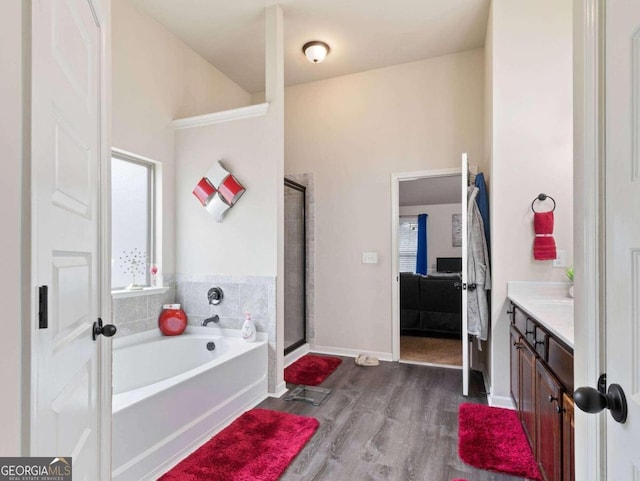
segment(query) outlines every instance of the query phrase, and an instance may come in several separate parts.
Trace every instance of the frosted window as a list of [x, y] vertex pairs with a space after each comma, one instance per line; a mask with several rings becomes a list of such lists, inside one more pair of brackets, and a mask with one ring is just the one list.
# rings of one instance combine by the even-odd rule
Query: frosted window
[[150, 286], [149, 268], [153, 255], [152, 223], [153, 215], [153, 165], [113, 157], [111, 171], [112, 215], [112, 289], [119, 289], [124, 288], [135, 282], [141, 286]]
[[415, 273], [416, 266], [417, 246], [417, 240], [418, 224], [416, 216], [401, 216], [399, 222], [399, 271]]

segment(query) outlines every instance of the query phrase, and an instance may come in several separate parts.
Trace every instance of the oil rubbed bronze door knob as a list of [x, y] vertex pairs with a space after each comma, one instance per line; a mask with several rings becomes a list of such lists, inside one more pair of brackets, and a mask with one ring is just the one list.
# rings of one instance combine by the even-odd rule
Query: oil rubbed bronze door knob
[[606, 394], [596, 389], [589, 387], [580, 387], [574, 393], [573, 397], [576, 406], [583, 411], [589, 413], [598, 413], [605, 409], [609, 410], [614, 420], [620, 423], [625, 423], [627, 416], [627, 406], [626, 397], [621, 386], [617, 384], [611, 384], [608, 389]]
[[115, 335], [117, 331], [117, 327], [115, 325], [109, 324], [103, 326], [102, 318], [98, 318], [98, 320], [93, 324], [93, 328], [92, 337], [95, 342], [97, 336], [102, 335], [106, 337], [111, 337]]

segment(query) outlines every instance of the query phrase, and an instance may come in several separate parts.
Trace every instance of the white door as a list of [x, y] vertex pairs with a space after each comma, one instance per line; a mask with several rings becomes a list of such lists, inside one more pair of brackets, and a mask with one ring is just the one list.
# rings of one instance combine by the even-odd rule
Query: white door
[[636, 0], [606, 1], [605, 65], [606, 143], [605, 161], [606, 171], [606, 358], [607, 382], [620, 384], [626, 393], [629, 411], [626, 424], [619, 424], [607, 414], [607, 479], [611, 481], [640, 481], [640, 2]]
[[461, 201], [462, 245], [462, 309], [462, 358], [463, 380], [463, 395], [468, 397], [469, 391], [469, 375], [470, 367], [468, 335], [467, 292], [467, 278], [468, 240], [467, 236], [468, 222], [468, 214], [467, 216], [468, 206], [467, 198], [468, 192], [468, 158], [467, 153], [462, 153], [461, 178]]
[[[73, 457], [73, 480], [100, 480], [101, 465], [100, 452], [109, 452], [109, 446], [101, 446], [100, 417], [100, 352], [101, 338], [92, 341], [92, 325], [101, 313], [100, 167], [104, 159], [106, 138], [104, 94], [105, 68], [103, 41], [107, 38], [99, 6], [90, 0], [33, 0], [32, 5], [32, 117], [31, 140], [32, 175], [32, 254], [33, 290], [37, 304], [40, 287], [48, 287], [48, 306], [36, 307], [33, 322], [31, 388], [32, 395], [31, 456]], [[39, 309], [47, 313], [47, 319], [38, 314]]]

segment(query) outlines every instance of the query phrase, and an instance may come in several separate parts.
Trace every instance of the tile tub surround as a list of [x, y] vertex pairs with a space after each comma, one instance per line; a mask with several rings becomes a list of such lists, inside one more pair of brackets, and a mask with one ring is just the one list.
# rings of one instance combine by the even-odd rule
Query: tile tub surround
[[[196, 275], [192, 274], [177, 274], [175, 280], [176, 292], [175, 302], [181, 304], [188, 317], [189, 325], [201, 326], [203, 320], [217, 314], [221, 320], [216, 325], [221, 328], [234, 329], [241, 329], [245, 319], [244, 312], [249, 312], [258, 332], [266, 332], [268, 337], [268, 387], [270, 392], [275, 392], [276, 384], [275, 362], [276, 358], [276, 316], [275, 277], [261, 276]], [[213, 287], [221, 287], [224, 296], [222, 302], [217, 305], [209, 305], [207, 294], [208, 290]]]
[[573, 298], [568, 297], [568, 292], [571, 282], [532, 282], [510, 281], [507, 285], [507, 295], [510, 300], [528, 314], [538, 321], [569, 346], [574, 348], [574, 332], [573, 328], [574, 320]]
[[112, 314], [113, 322], [117, 328], [117, 337], [120, 338], [158, 328], [158, 317], [162, 309], [162, 304], [175, 303], [175, 283], [174, 276], [164, 274], [164, 287], [168, 287], [167, 292], [163, 293], [145, 294], [137, 295], [132, 297], [116, 298], [112, 299]]

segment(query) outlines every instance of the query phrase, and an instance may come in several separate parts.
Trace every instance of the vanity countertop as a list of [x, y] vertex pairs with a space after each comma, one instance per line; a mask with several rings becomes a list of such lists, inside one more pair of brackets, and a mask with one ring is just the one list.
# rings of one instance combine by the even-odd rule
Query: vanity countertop
[[512, 302], [529, 315], [537, 320], [552, 333], [572, 348], [574, 347], [574, 319], [573, 315], [574, 311], [573, 299], [568, 296], [568, 290], [571, 284], [566, 282], [537, 282], [509, 281], [507, 288], [507, 296]]

